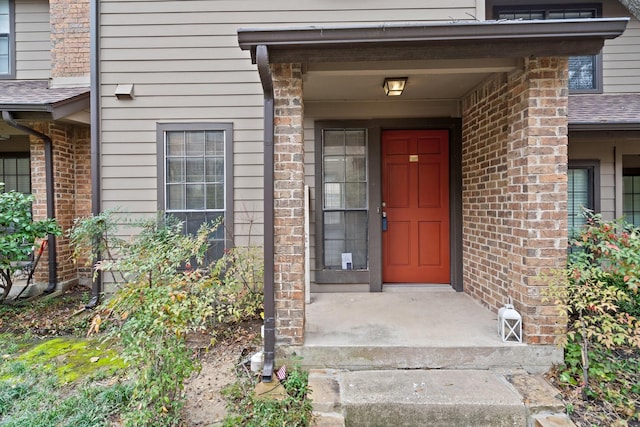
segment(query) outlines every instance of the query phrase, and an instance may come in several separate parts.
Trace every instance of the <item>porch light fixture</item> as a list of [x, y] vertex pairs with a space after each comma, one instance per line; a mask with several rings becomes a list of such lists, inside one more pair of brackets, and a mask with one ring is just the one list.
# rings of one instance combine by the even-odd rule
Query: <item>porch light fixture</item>
[[517, 312], [512, 304], [508, 303], [498, 311], [498, 332], [503, 342], [511, 341], [522, 342], [522, 316]]
[[398, 96], [402, 94], [408, 79], [408, 77], [393, 77], [384, 79], [383, 88], [385, 92], [386, 96]]

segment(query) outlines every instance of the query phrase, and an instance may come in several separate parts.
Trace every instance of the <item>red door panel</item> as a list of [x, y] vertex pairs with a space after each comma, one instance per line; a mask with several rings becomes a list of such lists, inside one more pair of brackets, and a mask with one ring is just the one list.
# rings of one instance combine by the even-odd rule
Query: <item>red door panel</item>
[[383, 233], [383, 282], [388, 283], [450, 283], [449, 226], [449, 136], [447, 130], [434, 130], [412, 131], [385, 131], [382, 135], [382, 180], [383, 210], [387, 219], [387, 229]]

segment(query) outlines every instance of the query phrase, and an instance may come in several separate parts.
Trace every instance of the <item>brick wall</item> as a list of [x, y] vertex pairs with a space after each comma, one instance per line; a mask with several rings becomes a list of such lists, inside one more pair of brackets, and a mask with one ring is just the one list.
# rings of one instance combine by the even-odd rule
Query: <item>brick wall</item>
[[88, 76], [90, 72], [90, 0], [50, 0], [51, 42], [52, 78], [63, 77]]
[[304, 322], [304, 183], [302, 77], [300, 64], [277, 64], [272, 66], [275, 99], [274, 166], [274, 274], [276, 321], [276, 338], [279, 343], [291, 345], [299, 345], [303, 344]]
[[463, 101], [463, 223], [464, 243], [463, 254], [465, 290], [495, 310], [511, 297], [523, 317], [525, 340], [530, 343], [552, 344], [561, 328], [555, 307], [543, 304], [541, 291], [546, 285], [539, 277], [542, 272], [565, 266], [567, 238], [567, 111], [568, 99], [566, 58], [536, 58], [525, 60], [524, 69], [505, 75], [497, 75], [470, 93]]
[[[90, 141], [89, 128], [48, 123], [37, 123], [29, 125], [36, 130], [49, 136], [53, 142], [55, 216], [64, 233], [70, 229], [76, 217], [88, 215], [91, 211]], [[47, 217], [46, 181], [44, 147], [44, 143], [41, 139], [31, 136], [31, 167], [32, 191], [36, 199], [33, 205], [34, 219], [41, 219]], [[57, 283], [65, 285], [77, 282], [79, 269], [72, 259], [72, 249], [66, 236], [56, 237], [57, 256]], [[40, 261], [35, 278], [36, 283], [48, 283], [48, 253], [45, 253]], [[83, 267], [79, 270], [86, 277], [90, 277], [90, 268]], [[81, 260], [78, 265], [83, 265]]]

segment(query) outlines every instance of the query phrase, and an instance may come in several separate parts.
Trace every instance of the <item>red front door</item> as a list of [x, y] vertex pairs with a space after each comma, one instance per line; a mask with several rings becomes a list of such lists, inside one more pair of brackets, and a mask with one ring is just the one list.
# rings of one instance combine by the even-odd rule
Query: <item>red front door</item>
[[383, 283], [414, 283], [441, 284], [450, 283], [449, 195], [449, 135], [447, 130], [396, 130], [382, 132], [382, 185], [383, 215], [386, 215], [386, 224], [383, 218]]

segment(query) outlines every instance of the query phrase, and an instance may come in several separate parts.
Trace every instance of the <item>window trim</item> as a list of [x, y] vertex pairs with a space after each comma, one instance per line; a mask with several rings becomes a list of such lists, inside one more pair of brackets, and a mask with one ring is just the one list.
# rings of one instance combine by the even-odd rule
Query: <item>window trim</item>
[[[629, 176], [634, 177], [640, 176], [640, 168], [630, 167], [632, 168], [624, 168], [623, 166], [623, 171], [622, 198], [623, 208], [622, 215], [625, 219], [625, 221], [631, 224], [632, 224], [636, 225], [631, 221], [626, 220], [626, 214], [624, 208], [624, 198], [627, 193], [625, 193], [624, 182], [624, 177], [625, 177]], [[630, 194], [634, 195], [637, 193], [631, 193]]]
[[[315, 283], [348, 284], [369, 283], [371, 276], [371, 265], [372, 253], [372, 238], [371, 234], [373, 223], [378, 215], [372, 215], [371, 208], [375, 203], [374, 186], [371, 181], [372, 174], [379, 173], [376, 168], [375, 147], [372, 147], [372, 141], [375, 141], [370, 122], [357, 120], [351, 121], [329, 121], [316, 121], [314, 130], [315, 140], [315, 164], [317, 173], [315, 175], [315, 264], [316, 268], [315, 275]], [[323, 202], [324, 198], [323, 189], [323, 166], [322, 162], [323, 144], [323, 131], [328, 129], [362, 129], [366, 130], [367, 146], [366, 158], [368, 166], [367, 189], [367, 196], [368, 204], [366, 210], [368, 214], [367, 234], [367, 269], [351, 270], [326, 269], [324, 265], [324, 211]]]
[[234, 187], [233, 176], [233, 123], [195, 122], [190, 122], [186, 123], [156, 123], [156, 130], [157, 156], [157, 203], [158, 211], [165, 212], [165, 193], [166, 189], [165, 174], [165, 132], [172, 131], [213, 131], [220, 130], [224, 131], [225, 138], [224, 145], [225, 152], [224, 156], [225, 170], [224, 178], [225, 180], [224, 189], [225, 193], [224, 222], [225, 231], [224, 236], [225, 248], [230, 249], [233, 245], [232, 233], [234, 225], [234, 220], [233, 191]]
[[[27, 159], [29, 163], [29, 192], [24, 194], [31, 194], [33, 190], [33, 184], [31, 178], [31, 161], [30, 152], [20, 151], [14, 152], [4, 152], [0, 153], [0, 160], [4, 161], [4, 159]], [[0, 182], [4, 182], [3, 180], [5, 175], [3, 172], [0, 176]], [[6, 186], [4, 190], [6, 191]]]
[[8, 64], [9, 72], [4, 74], [0, 74], [0, 80], [7, 79], [16, 79], [15, 52], [16, 48], [15, 45], [16, 41], [15, 30], [15, 13], [14, 0], [8, 0], [9, 10], [9, 31], [8, 36], [9, 40], [8, 51]]
[[[492, 7], [493, 19], [497, 19], [499, 12], [506, 10], [543, 10], [546, 17], [550, 10], [567, 9], [595, 9], [596, 18], [602, 18], [602, 3], [563, 3], [559, 4], [543, 3], [538, 4], [534, 3], [525, 3], [523, 4], [508, 5], [504, 4], [494, 4]], [[594, 61], [594, 69], [593, 78], [595, 87], [591, 89], [569, 89], [569, 94], [592, 94], [603, 93], [603, 55], [601, 50], [598, 54], [593, 55]]]
[[[601, 203], [600, 170], [600, 160], [594, 159], [588, 159], [584, 160], [568, 160], [568, 169], [587, 169], [589, 172], [591, 180], [591, 192], [590, 197], [593, 202], [593, 213], [600, 213], [601, 209]], [[567, 205], [567, 219], [569, 213]], [[569, 188], [567, 188], [567, 197], [569, 192]], [[567, 224], [567, 228], [569, 228], [569, 224]]]

